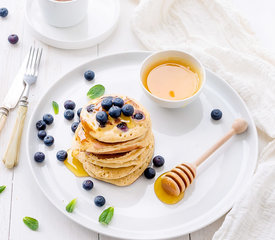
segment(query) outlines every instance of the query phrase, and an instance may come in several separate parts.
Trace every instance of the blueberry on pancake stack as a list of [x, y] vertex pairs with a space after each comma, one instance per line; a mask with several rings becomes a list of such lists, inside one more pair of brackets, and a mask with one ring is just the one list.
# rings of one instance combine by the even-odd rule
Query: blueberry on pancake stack
[[75, 132], [72, 148], [72, 156], [77, 159], [82, 163], [85, 170], [91, 177], [120, 186], [126, 186], [132, 184], [143, 172], [146, 169], [152, 158], [154, 149], [154, 137], [151, 128], [151, 121], [150, 116], [146, 109], [135, 100], [127, 97], [119, 96], [104, 96], [97, 99], [91, 100], [82, 110], [80, 116], [81, 122]]

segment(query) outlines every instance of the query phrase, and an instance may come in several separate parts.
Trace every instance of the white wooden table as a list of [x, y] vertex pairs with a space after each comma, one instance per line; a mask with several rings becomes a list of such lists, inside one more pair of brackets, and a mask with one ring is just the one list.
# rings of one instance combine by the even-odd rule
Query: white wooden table
[[[46, 199], [34, 180], [27, 163], [25, 144], [25, 137], [26, 131], [23, 135], [19, 165], [14, 169], [8, 171], [0, 161], [0, 185], [7, 185], [6, 189], [0, 196], [0, 240], [19, 240], [23, 239], [34, 240], [55, 240], [60, 239], [73, 240], [77, 239], [86, 240], [92, 240], [97, 239], [106, 240], [111, 238], [95, 233], [80, 226], [68, 219], [62, 214]], [[36, 103], [39, 98], [46, 90], [49, 84], [56, 80], [72, 68], [95, 57], [115, 52], [134, 50], [144, 50], [144, 48], [132, 32], [130, 26], [130, 20], [133, 11], [138, 2], [137, 0], [121, 0], [121, 15], [118, 28], [114, 34], [106, 41], [92, 48], [83, 50], [69, 51], [56, 49], [45, 45], [41, 43], [44, 49], [43, 61], [39, 78], [37, 83], [32, 87], [30, 97], [30, 105], [26, 122], [27, 122]], [[25, 0], [0, 0], [0, 7], [7, 7], [9, 10], [9, 16], [5, 19], [0, 19], [0, 102], [2, 101], [20, 65], [30, 46], [36, 40], [28, 33], [24, 19], [24, 8]], [[252, 27], [263, 45], [271, 50], [275, 51], [275, 34], [274, 29], [275, 17], [274, 12], [275, 6], [275, 2], [270, 0], [264, 0], [260, 1], [252, 0], [234, 0], [233, 2], [243, 15], [248, 18]], [[176, 239], [185, 240], [207, 240], [211, 239], [215, 231], [219, 228], [225, 218], [223, 217], [207, 227], [191, 234]], [[0, 156], [2, 157], [7, 145], [11, 130], [15, 120], [16, 110], [10, 114], [7, 124], [0, 137]], [[21, 220], [26, 216], [31, 216], [39, 219], [40, 226], [39, 231], [35, 232], [27, 228]], [[7, 38], [10, 33], [17, 33], [20, 39], [19, 44], [13, 46], [8, 43]]]

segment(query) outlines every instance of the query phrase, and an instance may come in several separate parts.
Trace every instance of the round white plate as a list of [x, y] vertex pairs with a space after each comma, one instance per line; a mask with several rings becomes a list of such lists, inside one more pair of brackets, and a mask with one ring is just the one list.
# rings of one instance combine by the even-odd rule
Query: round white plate
[[26, 4], [25, 15], [28, 24], [31, 31], [36, 38], [47, 44], [58, 48], [67, 49], [78, 49], [91, 47], [105, 40], [113, 32], [117, 25], [119, 19], [120, 7], [119, 0], [89, 0], [89, 7], [87, 17], [80, 23], [74, 27], [62, 28], [57, 28], [49, 25], [45, 22], [38, 4], [38, 0], [27, 0]]
[[[215, 221], [229, 210], [252, 176], [256, 164], [257, 154], [257, 135], [254, 123], [244, 103], [234, 90], [224, 81], [208, 71], [206, 85], [198, 100], [182, 109], [166, 109], [158, 107], [145, 96], [139, 84], [139, 70], [141, 62], [148, 56], [149, 52], [131, 52], [112, 55], [96, 59], [76, 68], [55, 83], [40, 100], [33, 114], [28, 127], [27, 144], [30, 166], [35, 178], [45, 195], [59, 210], [78, 223], [92, 230], [111, 236], [128, 239], [160, 239], [174, 237], [195, 231]], [[160, 202], [155, 195], [153, 190], [154, 180], [149, 180], [142, 176], [133, 184], [127, 187], [120, 187], [94, 180], [94, 189], [86, 192], [82, 187], [83, 178], [76, 178], [60, 161], [56, 160], [56, 152], [61, 149], [69, 149], [73, 135], [70, 128], [72, 121], [65, 120], [63, 116], [64, 109], [63, 104], [65, 100], [70, 99], [74, 100], [78, 108], [87, 103], [86, 93], [91, 86], [100, 83], [106, 87], [106, 94], [118, 93], [130, 96], [141, 102], [151, 113], [153, 130], [155, 137], [155, 153], [165, 157], [166, 162], [164, 167], [157, 169], [157, 177], [177, 164], [186, 161], [193, 161], [229, 130], [234, 119], [241, 117], [247, 120], [249, 124], [249, 128], [247, 132], [232, 139], [199, 168], [197, 177], [193, 184], [188, 188], [182, 201], [175, 205], [166, 205]], [[43, 113], [54, 113], [50, 103], [54, 100], [59, 103], [60, 109], [59, 115], [55, 115], [54, 125], [47, 127], [48, 134], [55, 137], [54, 147], [47, 147], [37, 138], [36, 121], [42, 118]], [[115, 212], [112, 222], [109, 226], [103, 226], [97, 221], [100, 213], [109, 206], [114, 206]], [[73, 214], [68, 214], [65, 210], [66, 204], [74, 198], [78, 198], [78, 205]], [[210, 120], [210, 111], [215, 108], [223, 110], [223, 118], [219, 121]], [[94, 197], [99, 194], [105, 196], [107, 203], [103, 208], [96, 207], [93, 202]], [[46, 155], [45, 161], [41, 164], [35, 162], [32, 157], [36, 151], [43, 151]], [[94, 70], [96, 75], [95, 81], [89, 82], [83, 78], [83, 73], [88, 69]]]

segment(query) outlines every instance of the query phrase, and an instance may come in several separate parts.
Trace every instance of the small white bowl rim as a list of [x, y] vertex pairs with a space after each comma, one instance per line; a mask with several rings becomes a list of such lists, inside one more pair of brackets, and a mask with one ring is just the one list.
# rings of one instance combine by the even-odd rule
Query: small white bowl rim
[[51, 2], [55, 4], [68, 4], [74, 2], [79, 1], [81, 0], [75, 0], [61, 1], [51, 0], [47, 0], [45, 1]]
[[[140, 81], [139, 81], [142, 86], [143, 89], [152, 97], [164, 102], [171, 103], [183, 103], [186, 101], [196, 97], [198, 95], [199, 95], [203, 88], [205, 84], [206, 78], [205, 80], [206, 74], [205, 69], [201, 62], [194, 56], [187, 52], [180, 50], [162, 50], [153, 53], [145, 59], [144, 60], [141, 65], [140, 74]], [[187, 98], [179, 100], [172, 100], [161, 98], [152, 94], [149, 90], [146, 89], [142, 81], [141, 74], [141, 70], [147, 60], [153, 56], [165, 52], [176, 52], [183, 53], [190, 56], [191, 58], [195, 59], [201, 67], [203, 74], [203, 80], [201, 85], [198, 91], [193, 95]]]

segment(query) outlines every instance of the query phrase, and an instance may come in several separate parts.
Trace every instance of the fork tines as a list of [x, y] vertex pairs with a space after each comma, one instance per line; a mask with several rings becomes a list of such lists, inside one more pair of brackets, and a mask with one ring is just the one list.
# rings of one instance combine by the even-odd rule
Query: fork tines
[[37, 77], [38, 76], [38, 72], [41, 58], [43, 50], [43, 48], [36, 48], [32, 46], [30, 49], [28, 57], [28, 59], [26, 67], [26, 75]]

